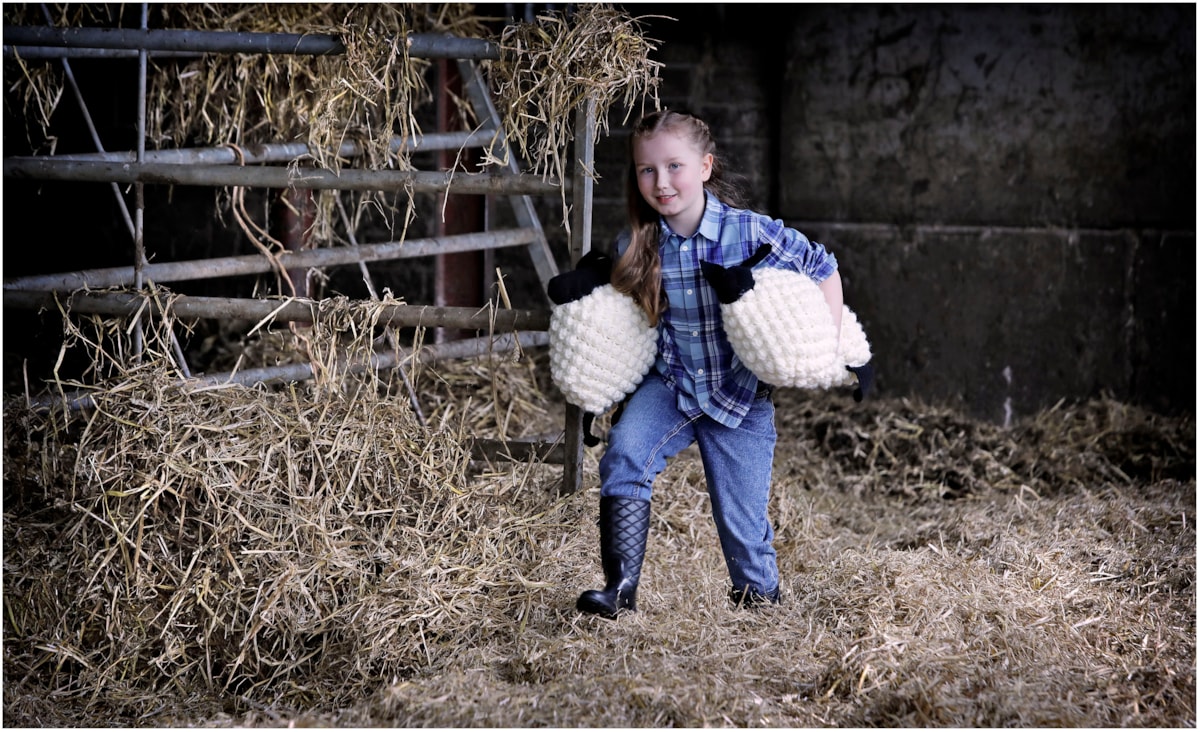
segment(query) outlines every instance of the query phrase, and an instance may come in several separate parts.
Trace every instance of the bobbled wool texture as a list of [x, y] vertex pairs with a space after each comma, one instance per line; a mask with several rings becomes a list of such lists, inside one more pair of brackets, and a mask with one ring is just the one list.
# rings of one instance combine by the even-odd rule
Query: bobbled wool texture
[[778, 269], [756, 269], [754, 273], [754, 286], [737, 300], [721, 306], [726, 335], [736, 355], [761, 381], [780, 387], [821, 389], [853, 384], [857, 378], [847, 367], [865, 365], [871, 358], [870, 346], [856, 314], [844, 305], [840, 340], [829, 308], [817, 283], [802, 273]]
[[554, 306], [551, 313], [549, 333], [550, 370], [552, 379], [563, 393], [566, 401], [596, 415], [602, 414], [635, 389], [652, 367], [657, 353], [657, 331], [631, 297], [616, 290], [610, 285], [603, 285], [577, 300]]

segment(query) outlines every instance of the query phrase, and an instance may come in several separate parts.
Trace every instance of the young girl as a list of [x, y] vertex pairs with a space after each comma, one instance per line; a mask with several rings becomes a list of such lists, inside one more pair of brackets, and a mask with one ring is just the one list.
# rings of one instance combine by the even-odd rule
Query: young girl
[[760, 265], [800, 271], [818, 282], [839, 328], [842, 311], [842, 289], [835, 256], [784, 223], [742, 208], [739, 191], [724, 179], [712, 134], [705, 122], [685, 112], [663, 111], [645, 116], [632, 130], [628, 201], [631, 230], [618, 240], [612, 285], [635, 299], [659, 330], [656, 365], [626, 402], [599, 465], [601, 484], [600, 514], [601, 562], [606, 582], [604, 589], [585, 591], [576, 602], [578, 610], [614, 619], [621, 611], [636, 611], [636, 596], [647, 540], [653, 483], [670, 458], [693, 443], [698, 443], [714, 518], [732, 585], [729, 598], [738, 606], [780, 602], [773, 530], [767, 512], [776, 433], [770, 385], [761, 383], [736, 359], [724, 333], [717, 295], [701, 275], [700, 260], [726, 266], [741, 264], [763, 244], [771, 244], [771, 253]]

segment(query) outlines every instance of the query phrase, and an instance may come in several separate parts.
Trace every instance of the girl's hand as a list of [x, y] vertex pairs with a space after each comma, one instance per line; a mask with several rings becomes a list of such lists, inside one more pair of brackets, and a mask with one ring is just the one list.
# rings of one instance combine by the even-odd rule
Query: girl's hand
[[842, 316], [844, 303], [842, 285], [839, 272], [835, 271], [831, 276], [818, 284], [830, 309], [840, 342]]

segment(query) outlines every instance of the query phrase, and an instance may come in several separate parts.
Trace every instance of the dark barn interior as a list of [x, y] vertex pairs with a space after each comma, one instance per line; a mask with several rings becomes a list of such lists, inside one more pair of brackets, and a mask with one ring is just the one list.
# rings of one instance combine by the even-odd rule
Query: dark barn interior
[[[119, 4], [5, 4], [3, 128], [4, 726], [423, 727], [1195, 727], [1196, 102], [1194, 4]], [[731, 609], [700, 456], [689, 447], [658, 477], [639, 611], [610, 622], [574, 612], [578, 591], [601, 578], [596, 513], [600, 448], [582, 446], [582, 416], [548, 375], [546, 280], [591, 248], [607, 250], [626, 224], [627, 133], [639, 112], [657, 106], [691, 110], [711, 123], [725, 164], [743, 180], [753, 204], [836, 253], [846, 297], [871, 340], [875, 390], [860, 404], [841, 391], [778, 390], [771, 507], [785, 603], [755, 613]], [[571, 135], [497, 165], [495, 129], [516, 110], [541, 119], [505, 133], [514, 150], [548, 128]], [[145, 27], [179, 32], [148, 52], [149, 88], [142, 97], [137, 53], [106, 34]], [[149, 272], [183, 262], [187, 273], [137, 290], [138, 231]], [[240, 44], [283, 33], [295, 48], [211, 50], [224, 31]], [[325, 180], [332, 167], [341, 179], [325, 188], [262, 183], [282, 171]], [[126, 310], [174, 298], [193, 312], [158, 318]], [[371, 250], [380, 256], [287, 268], [291, 260]], [[58, 32], [104, 29], [71, 47], [68, 74]], [[136, 158], [141, 128], [148, 157], [132, 182], [117, 157]], [[564, 83], [513, 102], [521, 80]], [[606, 89], [596, 118], [580, 88]], [[411, 57], [388, 44], [408, 32]], [[593, 425], [603, 442], [612, 412]]]
[[[745, 176], [757, 204], [839, 253], [849, 299], [872, 329], [881, 359], [879, 393], [951, 400], [980, 417], [1000, 422], [1056, 403], [1107, 394], [1164, 412], [1191, 411], [1195, 401], [1195, 87], [1192, 7], [1178, 5], [934, 7], [700, 4], [668, 7], [633, 6], [664, 65], [659, 95], [662, 105], [689, 108], [711, 119], [733, 168]], [[126, 265], [133, 247], [106, 185], [5, 179], [4, 277]], [[195, 186], [146, 186], [145, 242], [158, 261], [253, 253], [242, 232], [218, 211], [213, 191]], [[110, 150], [132, 150], [135, 142], [136, 60], [75, 60], [72, 67], [101, 138]], [[22, 101], [10, 95], [5, 104], [5, 155], [95, 150], [78, 105], [68, 95], [56, 106], [49, 140], [28, 124]], [[5, 308], [5, 389], [42, 377], [57, 356], [56, 329], [41, 316]], [[594, 242], [605, 248], [622, 226], [625, 108], [611, 110], [609, 133], [598, 138]], [[429, 258], [381, 271], [378, 279], [411, 302], [435, 302], [434, 260]], [[459, 263], [467, 299], [485, 300], [495, 267], [477, 257]], [[542, 304], [525, 259], [516, 255], [500, 261], [523, 304]], [[567, 262], [561, 212], [553, 199], [540, 198], [538, 202], [556, 256]], [[366, 296], [355, 267], [328, 270], [325, 293]], [[180, 291], [221, 294], [254, 288], [253, 277], [237, 281], [201, 280], [175, 285]], [[480, 15], [521, 17], [526, 6], [480, 5]], [[412, 233], [436, 229], [437, 218], [421, 211]], [[426, 129], [437, 123], [426, 108]]]

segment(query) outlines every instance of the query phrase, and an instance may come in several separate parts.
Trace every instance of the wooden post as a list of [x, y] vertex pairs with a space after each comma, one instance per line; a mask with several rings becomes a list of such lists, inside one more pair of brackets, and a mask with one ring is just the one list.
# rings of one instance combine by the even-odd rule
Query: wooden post
[[[573, 174], [573, 195], [569, 249], [572, 267], [591, 249], [592, 208], [594, 175], [594, 150], [596, 131], [596, 105], [594, 99], [589, 98], [576, 110], [574, 148], [576, 158]], [[576, 493], [582, 485], [583, 440], [582, 409], [568, 403], [565, 412], [564, 449], [562, 494]]]

